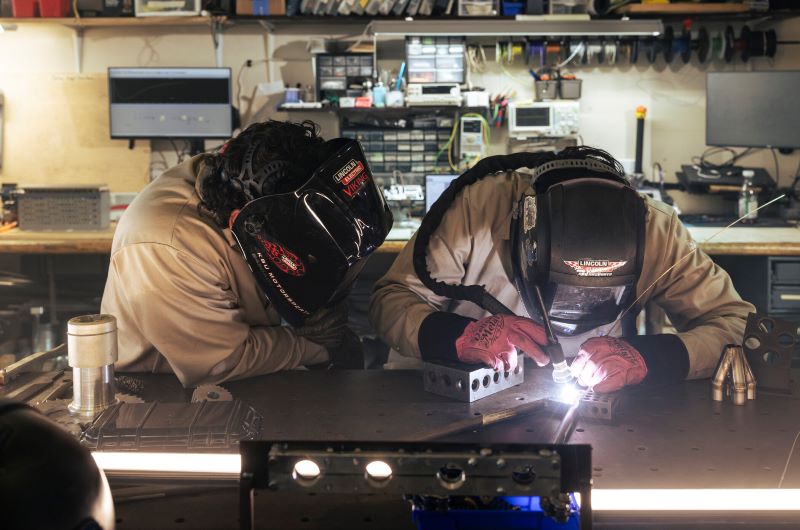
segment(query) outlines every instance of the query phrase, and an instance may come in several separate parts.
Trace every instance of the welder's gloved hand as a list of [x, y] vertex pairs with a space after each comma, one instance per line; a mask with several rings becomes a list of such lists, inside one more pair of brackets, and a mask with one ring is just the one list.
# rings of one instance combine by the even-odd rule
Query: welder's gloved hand
[[365, 369], [365, 356], [363, 346], [360, 339], [357, 334], [348, 328], [344, 328], [345, 330], [340, 336], [340, 342], [326, 347], [329, 355], [330, 361], [328, 368], [335, 369]]
[[483, 363], [496, 370], [513, 370], [517, 364], [515, 347], [523, 351], [539, 365], [543, 366], [549, 363], [549, 359], [540, 347], [547, 344], [546, 334], [542, 326], [527, 318], [507, 315], [494, 315], [468, 324], [461, 336], [456, 341], [456, 349], [459, 360], [466, 363]]
[[570, 367], [572, 373], [580, 385], [587, 387], [598, 393], [614, 392], [624, 387], [641, 383], [647, 374], [647, 367], [644, 359], [636, 349], [623, 339], [611, 337], [594, 337], [583, 343], [578, 354]]
[[349, 331], [352, 333], [347, 327], [348, 313], [346, 302], [342, 301], [332, 307], [320, 309], [306, 320], [303, 326], [294, 328], [295, 334], [327, 348], [337, 346], [343, 339], [343, 335]]

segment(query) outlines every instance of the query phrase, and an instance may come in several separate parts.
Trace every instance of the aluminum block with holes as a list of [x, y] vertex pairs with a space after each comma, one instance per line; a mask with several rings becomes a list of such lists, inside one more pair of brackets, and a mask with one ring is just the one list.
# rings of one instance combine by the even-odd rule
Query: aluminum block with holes
[[588, 390], [580, 399], [579, 410], [581, 417], [589, 419], [609, 421], [613, 420], [616, 407], [618, 402], [618, 397], [611, 395], [600, 395]]
[[473, 402], [520, 384], [524, 382], [524, 354], [518, 354], [517, 368], [510, 371], [497, 371], [483, 366], [460, 363], [425, 363], [423, 368], [424, 384], [424, 389], [429, 392], [467, 402]]

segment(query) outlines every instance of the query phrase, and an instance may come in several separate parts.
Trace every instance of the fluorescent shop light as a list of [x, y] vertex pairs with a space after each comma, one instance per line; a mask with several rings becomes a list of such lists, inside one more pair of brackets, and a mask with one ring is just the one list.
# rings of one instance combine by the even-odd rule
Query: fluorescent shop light
[[676, 512], [695, 511], [800, 511], [800, 489], [593, 489], [591, 502], [593, 511], [672, 511]]
[[229, 477], [239, 475], [241, 467], [241, 459], [239, 454], [165, 453], [133, 452], [92, 452], [93, 456], [99, 467], [105, 471], [119, 474], [127, 472], [144, 473], [170, 473], [185, 474], [189, 476], [197, 474], [211, 474]]

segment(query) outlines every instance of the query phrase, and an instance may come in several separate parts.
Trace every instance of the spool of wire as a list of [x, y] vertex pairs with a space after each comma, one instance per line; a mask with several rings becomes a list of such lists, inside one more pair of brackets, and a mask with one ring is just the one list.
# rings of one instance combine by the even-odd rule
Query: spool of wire
[[588, 44], [586, 53], [587, 57], [587, 62], [591, 64], [602, 64], [604, 59], [603, 52], [604, 50], [602, 42], [597, 42]]
[[630, 56], [630, 64], [634, 65], [638, 62], [639, 54], [641, 47], [642, 41], [637, 37], [631, 41]]
[[[697, 53], [698, 60], [701, 64], [707, 62], [709, 55], [709, 51], [710, 45], [708, 32], [705, 27], [700, 27], [695, 38], [692, 41], [692, 49]], [[689, 60], [684, 60], [685, 64]]]
[[[541, 41], [536, 42], [532, 42], [528, 41], [526, 45], [527, 46], [526, 55], [526, 62], [529, 63], [533, 61], [540, 68], [544, 67], [546, 61], [545, 56], [545, 43]], [[536, 59], [538, 56], [538, 63], [536, 63]]]
[[723, 57], [726, 63], [730, 63], [732, 61], [734, 54], [736, 50], [736, 40], [733, 28], [730, 25], [726, 27], [724, 35], [724, 43], [725, 41]]
[[691, 30], [685, 26], [681, 35], [681, 36], [673, 41], [673, 51], [679, 55], [683, 63], [686, 64], [691, 60], [691, 53], [693, 48]]
[[774, 57], [777, 49], [777, 36], [775, 30], [761, 31], [751, 31], [748, 26], [744, 25], [741, 31], [741, 36], [739, 40], [741, 44], [741, 57], [742, 61], [746, 62], [753, 57]]
[[712, 55], [712, 58], [716, 58], [722, 60], [724, 59], [725, 46], [724, 41], [724, 37], [721, 31], [715, 31], [710, 40], [710, 51]]
[[654, 63], [659, 51], [661, 51], [667, 64], [671, 63], [674, 57], [675, 48], [673, 47], [676, 39], [674, 37], [674, 31], [671, 26], [667, 26], [660, 40], [656, 44], [656, 49], [654, 53], [654, 58], [649, 62], [652, 64]]
[[605, 63], [610, 65], [614, 65], [617, 63], [618, 41], [613, 41], [611, 42], [606, 42], [604, 46]]

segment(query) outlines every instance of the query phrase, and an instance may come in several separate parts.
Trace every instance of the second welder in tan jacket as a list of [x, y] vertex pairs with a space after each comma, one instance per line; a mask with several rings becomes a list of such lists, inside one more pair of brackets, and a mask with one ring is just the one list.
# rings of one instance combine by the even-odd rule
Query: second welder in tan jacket
[[[672, 208], [662, 203], [647, 199], [646, 240], [642, 272], [637, 284], [637, 297], [655, 282], [639, 301], [639, 306], [652, 301], [664, 310], [679, 333], [658, 342], [663, 351], [665, 343], [669, 352], [659, 352], [653, 367], [648, 359], [648, 379], [663, 380], [707, 377], [712, 374], [725, 344], [741, 342], [748, 313], [754, 311], [754, 307], [740, 298], [727, 274], [699, 249], [661, 278], [663, 272], [690, 253], [696, 245]], [[512, 210], [529, 187], [530, 176], [509, 172], [486, 177], [467, 187], [458, 195], [432, 237], [428, 251], [428, 266], [434, 279], [450, 284], [483, 285], [489, 293], [520, 316], [529, 316], [514, 285], [511, 262], [510, 234]], [[423, 322], [431, 313], [444, 312], [474, 319], [490, 316], [486, 311], [470, 302], [446, 299], [434, 294], [421, 283], [412, 265], [413, 239], [400, 254], [388, 273], [376, 285], [370, 308], [370, 322], [382, 338], [402, 355], [422, 357], [418, 337]], [[576, 337], [560, 338], [567, 357], [577, 355], [580, 344], [587, 339], [608, 331], [610, 324]], [[440, 339], [452, 332], [443, 328], [436, 331]], [[455, 335], [448, 338], [454, 341], [460, 331], [457, 324]], [[672, 355], [683, 362], [669, 363]], [[646, 349], [641, 343], [633, 345], [642, 350]]]
[[113, 241], [109, 271], [101, 311], [117, 318], [119, 350], [118, 369], [139, 372], [173, 372], [185, 386], [233, 380], [328, 361], [328, 352], [324, 347], [297, 335], [291, 328], [281, 325], [281, 317], [267, 301], [228, 229], [221, 229], [199, 211], [201, 182], [207, 172], [204, 168], [204, 155], [199, 155], [165, 172], [139, 193], [118, 224]]

